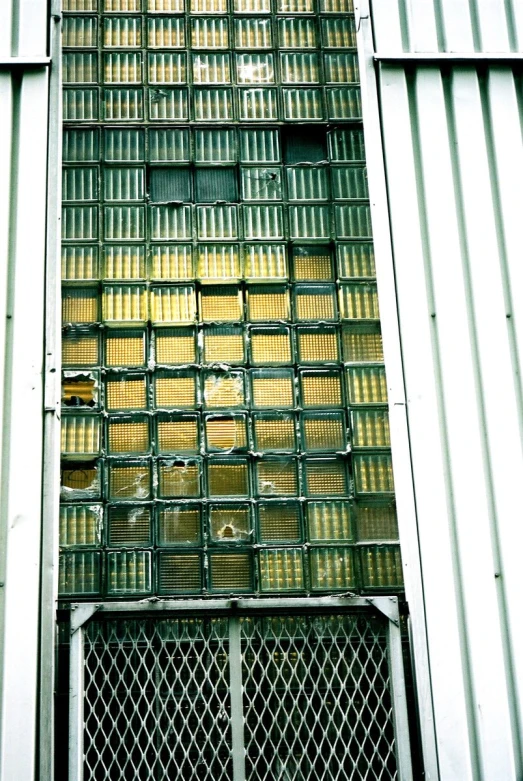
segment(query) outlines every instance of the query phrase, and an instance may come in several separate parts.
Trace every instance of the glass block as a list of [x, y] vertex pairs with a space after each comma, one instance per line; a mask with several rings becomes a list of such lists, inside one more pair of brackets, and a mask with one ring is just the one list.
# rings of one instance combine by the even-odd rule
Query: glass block
[[194, 131], [195, 161], [200, 163], [230, 163], [235, 162], [237, 155], [235, 130], [231, 129], [200, 129], [196, 128]]
[[59, 577], [58, 592], [60, 596], [73, 595], [87, 595], [100, 593], [101, 567], [101, 556], [100, 552], [87, 551], [83, 552], [64, 553], [59, 556]]
[[102, 505], [73, 504], [71, 505], [62, 505], [60, 509], [59, 530], [59, 543], [61, 547], [92, 546], [100, 546], [103, 517], [103, 510]]
[[368, 404], [387, 404], [387, 386], [384, 366], [351, 366], [347, 368], [347, 384], [349, 405]]
[[139, 455], [148, 453], [150, 448], [149, 421], [149, 417], [143, 415], [125, 416], [108, 418], [108, 450], [109, 454], [134, 454]]
[[103, 10], [107, 13], [115, 13], [128, 12], [126, 13], [139, 12], [142, 10], [142, 4], [141, 0], [103, 0]]
[[353, 552], [351, 548], [339, 547], [320, 547], [311, 549], [309, 554], [311, 585], [312, 590], [334, 590], [352, 588], [356, 582]]
[[293, 356], [290, 329], [284, 326], [276, 327], [255, 327], [250, 330], [250, 343], [251, 363], [255, 365], [280, 365], [291, 364]]
[[183, 48], [185, 45], [185, 32], [184, 19], [176, 17], [148, 17], [148, 46], [151, 48]]
[[331, 207], [323, 205], [302, 205], [298, 206], [289, 206], [289, 213], [290, 235], [292, 239], [317, 239], [328, 240], [331, 236]]
[[271, 7], [270, 0], [234, 0], [234, 13], [253, 13], [257, 14], [262, 13], [270, 13]]
[[252, 532], [251, 510], [249, 504], [209, 504], [209, 531], [212, 542], [224, 542], [228, 543], [243, 542], [252, 542], [253, 530]]
[[149, 118], [152, 120], [168, 120], [175, 121], [186, 120], [189, 118], [188, 99], [188, 93], [186, 89], [171, 89], [163, 87], [161, 88], [150, 87], [149, 92]]
[[339, 352], [337, 331], [335, 326], [310, 326], [308, 327], [298, 327], [296, 331], [298, 354], [300, 363], [311, 363], [338, 362], [340, 359]]
[[82, 47], [84, 48], [97, 46], [97, 18], [93, 16], [65, 16], [62, 21], [62, 44], [64, 48], [71, 47]]
[[158, 364], [182, 365], [185, 364], [195, 363], [197, 359], [195, 332], [194, 328], [166, 328], [155, 331], [155, 359]]
[[106, 245], [104, 248], [104, 259], [103, 278], [107, 280], [144, 280], [147, 275], [145, 255], [145, 247], [141, 245]]
[[280, 18], [278, 21], [278, 35], [280, 48], [295, 48], [300, 49], [315, 48], [317, 44], [316, 27], [314, 20], [305, 18]]
[[116, 52], [105, 54], [103, 60], [104, 71], [103, 72], [103, 79], [106, 84], [140, 84], [143, 82], [141, 54], [134, 52]]
[[[271, 84], [275, 81], [274, 58], [272, 53], [236, 54], [236, 71], [238, 84]], [[253, 20], [244, 20], [238, 20], [244, 22]], [[248, 46], [244, 46], [240, 48], [251, 48]], [[258, 23], [265, 20], [256, 20]]]
[[105, 337], [105, 365], [108, 367], [134, 367], [143, 366], [146, 361], [145, 331], [141, 330], [135, 331], [129, 331], [108, 331]]
[[345, 417], [342, 411], [329, 413], [317, 412], [303, 413], [301, 418], [302, 448], [307, 452], [320, 452], [345, 451], [347, 446], [347, 437]]
[[88, 371], [84, 370], [78, 371], [69, 371], [62, 371], [62, 397], [61, 401], [63, 406], [72, 407], [77, 407], [86, 406], [92, 408], [99, 406], [99, 392], [100, 384], [98, 372]]
[[149, 128], [148, 133], [148, 160], [151, 162], [188, 162], [190, 159], [190, 134], [188, 130], [176, 128]]
[[354, 13], [354, 7], [353, 0], [319, 0], [320, 13]]
[[102, 481], [103, 463], [100, 459], [90, 463], [82, 462], [76, 464], [69, 462], [62, 464], [60, 472], [60, 498], [64, 501], [100, 499], [102, 494]]
[[197, 455], [199, 451], [199, 419], [198, 415], [173, 415], [159, 414], [156, 420], [156, 446], [158, 454]]
[[267, 201], [282, 200], [283, 192], [282, 172], [280, 168], [241, 168], [242, 195], [242, 199], [252, 201]]
[[157, 409], [165, 408], [182, 409], [191, 409], [196, 407], [197, 403], [197, 373], [193, 370], [181, 370], [175, 371], [161, 370], [157, 370], [153, 376], [154, 393], [155, 405]]
[[155, 286], [150, 289], [150, 314], [152, 323], [158, 325], [176, 325], [189, 324], [195, 321], [196, 317], [196, 293], [193, 285], [178, 285], [174, 286]]
[[62, 238], [64, 241], [73, 240], [81, 240], [90, 241], [98, 238], [98, 210], [96, 206], [70, 206], [62, 208]]
[[161, 552], [158, 557], [158, 589], [161, 594], [194, 593], [200, 593], [202, 589], [202, 566], [200, 553], [187, 553]]
[[269, 413], [265, 414], [256, 414], [253, 418], [253, 429], [255, 448], [256, 452], [295, 452], [297, 448], [294, 416], [290, 413]]
[[62, 10], [72, 12], [76, 11], [81, 12], [96, 12], [98, 9], [98, 0], [65, 0], [62, 4]]
[[94, 201], [98, 200], [98, 167], [70, 167], [62, 169], [62, 201]]
[[336, 296], [336, 289], [335, 285], [310, 285], [300, 284], [295, 286], [294, 291], [295, 314], [298, 321], [328, 321], [337, 319]]
[[99, 279], [99, 270], [98, 247], [90, 246], [74, 246], [62, 245], [62, 282], [93, 281]]
[[328, 134], [329, 146], [329, 156], [331, 161], [336, 162], [365, 161], [365, 150], [363, 130], [359, 129], [334, 129]]
[[215, 203], [218, 201], [237, 202], [239, 198], [238, 181], [236, 168], [230, 167], [214, 166], [212, 167], [199, 167], [194, 171], [195, 193], [194, 200], [199, 203]]
[[151, 279], [175, 281], [192, 280], [195, 276], [194, 272], [192, 252], [192, 245], [183, 244], [181, 245], [154, 245], [151, 249]]
[[392, 494], [394, 491], [394, 480], [393, 476], [391, 455], [384, 453], [374, 453], [370, 454], [355, 454], [353, 459], [354, 469], [355, 489], [357, 494], [361, 495], [370, 494]]
[[303, 13], [308, 14], [314, 12], [314, 4], [313, 0], [277, 0], [276, 5], [276, 12], [279, 14], [294, 13]]
[[231, 457], [232, 458], [210, 459], [207, 463], [207, 493], [210, 498], [225, 497], [231, 497], [246, 498], [250, 497], [249, 463], [247, 458]]
[[147, 293], [145, 286], [133, 285], [105, 285], [103, 289], [103, 319], [106, 324], [118, 326], [133, 325], [146, 322], [148, 318]]
[[403, 576], [400, 550], [400, 546], [362, 546], [360, 549], [360, 556], [364, 588], [403, 588]]
[[349, 503], [342, 501], [315, 501], [307, 503], [307, 515], [308, 535], [310, 542], [330, 542], [351, 541], [353, 538], [352, 521]]
[[352, 444], [354, 448], [390, 448], [390, 439], [389, 418], [387, 410], [362, 409], [351, 412]]
[[206, 448], [206, 452], [229, 452], [243, 450], [247, 449], [248, 444], [247, 435], [247, 420], [245, 415], [207, 415], [204, 421]]
[[199, 295], [200, 313], [200, 322], [236, 322], [243, 319], [243, 308], [242, 291], [236, 285], [228, 285], [224, 286], [210, 286], [202, 288]]
[[[125, 461], [115, 460], [110, 460], [107, 465], [108, 469], [108, 476], [109, 496], [110, 500], [147, 499], [151, 497], [151, 463], [147, 461], [129, 460]], [[127, 523], [139, 523], [143, 525], [147, 517], [147, 536], [143, 539], [136, 540], [136, 545], [147, 544], [150, 536], [150, 517], [149, 509], [139, 507], [137, 514], [130, 513]], [[110, 544], [124, 545], [123, 540], [118, 541], [109, 534]], [[110, 519], [114, 514], [111, 510]], [[141, 516], [142, 510], [145, 514]]]
[[252, 591], [253, 587], [253, 568], [252, 555], [247, 552], [232, 552], [228, 553], [218, 552], [213, 552], [209, 554], [209, 566], [210, 590], [213, 592], [239, 592]]
[[239, 119], [243, 121], [269, 121], [278, 119], [278, 111], [277, 90], [269, 88], [241, 88], [238, 90], [239, 112]]
[[147, 9], [148, 13], [157, 13], [161, 12], [168, 13], [182, 13], [185, 9], [185, 4], [184, 0], [147, 0]]
[[282, 206], [276, 205], [243, 205], [243, 215], [244, 235], [247, 240], [260, 239], [280, 239], [284, 238], [283, 212]]
[[328, 183], [327, 172], [325, 168], [307, 167], [299, 166], [301, 167], [290, 167], [286, 168], [287, 178], [288, 194], [289, 200], [327, 200], [329, 197], [329, 187]]
[[145, 194], [145, 177], [143, 168], [105, 168], [103, 173], [104, 181], [104, 197], [106, 201], [139, 201], [144, 200]]
[[186, 57], [185, 53], [173, 52], [155, 52], [148, 55], [148, 80], [149, 84], [183, 84], [187, 82], [186, 63]]
[[269, 408], [290, 408], [294, 406], [294, 373], [292, 369], [254, 369], [250, 371], [251, 379], [251, 397], [253, 407], [258, 409]]
[[62, 415], [61, 422], [61, 455], [63, 459], [84, 460], [91, 460], [99, 455], [101, 443], [101, 421], [100, 417], [93, 415]]
[[197, 18], [191, 20], [191, 44], [194, 49], [225, 49], [229, 46], [228, 23], [228, 19], [218, 18]]
[[192, 71], [194, 84], [229, 84], [231, 81], [231, 75], [230, 54], [226, 53], [201, 53], [192, 55]]
[[299, 371], [301, 403], [304, 408], [339, 407], [343, 407], [343, 395], [341, 373], [338, 369], [315, 370], [309, 369]]
[[256, 18], [237, 18], [234, 23], [235, 27], [235, 47], [238, 49], [268, 49], [272, 47], [272, 31], [270, 19]]
[[282, 592], [302, 590], [305, 588], [303, 565], [303, 555], [301, 549], [297, 548], [260, 550], [258, 555], [260, 572], [260, 584], [262, 592]]
[[201, 540], [201, 507], [196, 504], [180, 504], [170, 503], [160, 505], [157, 510], [157, 532], [158, 544], [164, 546], [190, 544], [199, 544]]
[[62, 335], [62, 366], [83, 366], [87, 367], [100, 365], [100, 337], [98, 331], [91, 331], [87, 329], [67, 329]]
[[374, 325], [359, 327], [359, 324], [349, 325], [342, 327], [342, 337], [344, 360], [348, 362], [383, 362], [383, 348], [381, 335], [379, 325], [373, 326]]
[[93, 323], [99, 320], [99, 297], [96, 289], [86, 288], [64, 288], [62, 296], [62, 319], [64, 323]]
[[319, 60], [317, 53], [301, 52], [285, 52], [280, 54], [280, 61], [281, 79], [284, 84], [315, 84], [320, 82]]
[[323, 246], [307, 246], [299, 245], [293, 247], [292, 257], [293, 259], [293, 278], [297, 281], [328, 281], [333, 280], [334, 276], [333, 266], [330, 248]]
[[352, 120], [361, 119], [362, 114], [361, 93], [359, 87], [333, 87], [326, 89], [326, 94], [328, 117], [331, 120]]
[[106, 378], [105, 389], [105, 403], [107, 411], [118, 411], [130, 409], [147, 409], [147, 387], [145, 375], [123, 374], [111, 374]]
[[360, 319], [379, 320], [379, 309], [377, 289], [375, 285], [358, 283], [354, 284], [346, 283], [340, 284], [340, 314], [343, 319]]
[[128, 551], [124, 552], [107, 552], [107, 593], [114, 596], [136, 594], [146, 594], [151, 592], [151, 551]]
[[279, 282], [285, 281], [288, 277], [286, 254], [286, 247], [282, 244], [257, 244], [246, 244], [243, 248], [244, 270], [244, 276], [247, 281]]
[[245, 395], [244, 374], [240, 371], [220, 371], [218, 372], [205, 372], [203, 390], [204, 404], [207, 409], [231, 409], [244, 407], [246, 402]]
[[232, 205], [197, 206], [198, 230], [198, 235], [199, 239], [220, 239], [224, 240], [231, 239], [236, 239], [238, 235], [238, 224], [237, 207]]
[[126, 89], [103, 89], [103, 95], [104, 117], [107, 120], [122, 121], [141, 120], [144, 118], [143, 97], [143, 91], [140, 89], [128, 88]]
[[398, 541], [398, 526], [396, 510], [394, 503], [358, 502], [355, 507], [358, 541]]
[[299, 494], [298, 467], [297, 459], [277, 457], [272, 458], [268, 457], [260, 460], [256, 462], [256, 491], [257, 495], [265, 497], [270, 496], [280, 497], [281, 496], [296, 496]]
[[331, 169], [333, 196], [336, 200], [368, 199], [369, 195], [368, 191], [367, 172], [366, 167], [362, 166], [356, 166], [346, 167], [336, 166]]
[[300, 507], [298, 502], [260, 502], [257, 507], [258, 541], [263, 544], [272, 542], [287, 543], [293, 543], [300, 542], [302, 538]]
[[338, 271], [341, 278], [362, 278], [369, 277], [373, 278], [376, 274], [374, 256], [374, 249], [371, 243], [362, 243], [337, 244]]
[[339, 16], [341, 17], [323, 18], [321, 20], [322, 39], [324, 48], [357, 48], [355, 20], [353, 16]]
[[281, 159], [281, 154], [279, 133], [278, 129], [240, 129], [239, 133], [240, 145], [240, 161], [248, 163], [278, 163]]
[[196, 460], [180, 460], [172, 461], [162, 460], [158, 462], [159, 496], [163, 498], [196, 498], [200, 496], [200, 491], [201, 463]]
[[144, 131], [139, 129], [121, 128], [104, 128], [104, 161], [110, 163], [133, 163], [145, 161], [145, 138]]
[[290, 319], [290, 300], [288, 288], [278, 285], [249, 286], [247, 293], [248, 318], [251, 322], [274, 321], [284, 321]]
[[109, 241], [114, 241], [129, 240], [140, 241], [145, 239], [145, 216], [144, 207], [140, 206], [104, 206], [104, 237]]
[[105, 17], [103, 29], [103, 47], [122, 47], [129, 48], [141, 46], [141, 17]]
[[151, 507], [142, 505], [127, 505], [123, 506], [109, 506], [108, 510], [107, 533], [107, 546], [120, 548], [125, 547], [147, 546], [151, 545], [152, 528], [151, 517], [152, 513]]
[[81, 121], [94, 121], [98, 119], [99, 115], [99, 91], [95, 88], [86, 88], [84, 89], [64, 89], [63, 94], [63, 120], [72, 122]]
[[208, 89], [193, 89], [194, 120], [199, 121], [205, 121], [218, 122], [233, 120], [233, 112], [232, 91], [227, 88], [212, 88]]
[[322, 91], [319, 89], [297, 88], [283, 88], [282, 93], [284, 119], [290, 121], [301, 121], [320, 120], [324, 118]]
[[308, 458], [303, 461], [304, 471], [304, 477], [306, 488], [306, 495], [311, 497], [332, 496], [343, 496], [348, 494], [348, 481], [345, 461], [341, 458], [330, 458], [318, 459]]
[[69, 128], [63, 130], [63, 145], [62, 154], [64, 163], [79, 163], [98, 162], [100, 154], [100, 141], [98, 129], [73, 129]]
[[153, 206], [149, 206], [150, 233], [152, 241], [185, 240], [192, 240], [192, 230], [191, 207], [188, 205], [169, 205]]
[[241, 326], [212, 326], [204, 329], [203, 334], [203, 362], [210, 363], [241, 364], [245, 363], [245, 348], [243, 334], [243, 330]]
[[360, 78], [357, 55], [357, 52], [329, 52], [324, 55], [324, 70], [326, 83], [358, 83]]

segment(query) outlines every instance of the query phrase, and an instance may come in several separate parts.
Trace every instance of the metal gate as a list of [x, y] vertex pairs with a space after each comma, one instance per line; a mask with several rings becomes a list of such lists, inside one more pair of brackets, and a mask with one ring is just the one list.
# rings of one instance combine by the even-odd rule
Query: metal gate
[[412, 779], [397, 599], [384, 597], [372, 599], [214, 600], [131, 604], [125, 613], [119, 604], [77, 605], [72, 610], [71, 631], [70, 781], [163, 781], [174, 779], [203, 779], [239, 781], [312, 781], [346, 779], [353, 781], [408, 781]]

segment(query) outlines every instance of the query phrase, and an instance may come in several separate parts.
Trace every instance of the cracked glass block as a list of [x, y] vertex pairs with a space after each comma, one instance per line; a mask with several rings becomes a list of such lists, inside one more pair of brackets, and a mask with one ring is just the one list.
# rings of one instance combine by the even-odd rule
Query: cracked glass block
[[247, 420], [245, 415], [207, 415], [204, 420], [205, 438], [207, 452], [219, 452], [226, 453], [236, 451], [246, 450], [248, 445], [247, 432]]
[[297, 496], [299, 483], [298, 478], [298, 464], [297, 459], [293, 458], [273, 457], [265, 457], [256, 462], [256, 489], [257, 495], [265, 497], [272, 496]]
[[200, 482], [201, 472], [201, 461], [194, 459], [187, 459], [185, 460], [160, 460], [158, 463], [158, 490], [160, 498], [198, 498], [201, 494]]
[[107, 546], [120, 548], [124, 547], [149, 546], [152, 540], [152, 510], [150, 506], [141, 505], [108, 506], [107, 531]]
[[253, 533], [251, 515], [251, 510], [249, 504], [210, 504], [208, 510], [210, 538], [212, 542], [219, 543], [253, 542]]
[[70, 462], [62, 464], [61, 468], [60, 491], [60, 497], [63, 501], [82, 500], [88, 499], [92, 500], [100, 499], [102, 494], [102, 485], [103, 461], [99, 459], [88, 463], [84, 462], [80, 462], [76, 464]]
[[210, 409], [232, 409], [245, 406], [246, 402], [244, 373], [240, 371], [219, 371], [217, 372], [204, 372], [203, 377], [203, 399], [205, 408]]
[[[151, 462], [147, 460], [142, 461], [136, 460], [110, 460], [107, 465], [108, 481], [108, 498], [112, 501], [139, 499], [145, 500], [151, 498], [152, 472]], [[138, 522], [138, 515], [131, 517], [130, 523]], [[136, 544], [145, 544], [140, 541]]]
[[163, 503], [157, 509], [157, 536], [158, 544], [163, 546], [182, 545], [198, 545], [201, 540], [201, 510], [200, 505], [192, 504]]

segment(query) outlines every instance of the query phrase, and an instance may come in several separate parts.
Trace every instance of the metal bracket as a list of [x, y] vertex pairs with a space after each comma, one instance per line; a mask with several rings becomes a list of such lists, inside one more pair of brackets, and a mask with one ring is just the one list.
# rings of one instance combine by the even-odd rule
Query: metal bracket
[[86, 603], [88, 604], [73, 604], [71, 607], [71, 613], [70, 634], [72, 635], [76, 632], [102, 607], [98, 604]]
[[368, 604], [376, 609], [384, 616], [395, 625], [399, 628], [399, 616], [398, 601], [397, 597], [391, 597], [366, 597], [365, 599]]

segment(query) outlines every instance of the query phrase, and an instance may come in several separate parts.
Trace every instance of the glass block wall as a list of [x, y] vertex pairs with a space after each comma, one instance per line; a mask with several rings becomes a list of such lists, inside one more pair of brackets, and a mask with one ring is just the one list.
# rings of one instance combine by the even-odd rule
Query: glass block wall
[[402, 582], [390, 450], [386, 392], [364, 155], [354, 20], [350, 0], [65, 0], [63, 35], [64, 118], [63, 173], [63, 388], [60, 544], [60, 593], [63, 599], [143, 595], [327, 593], [341, 591], [401, 590]]

